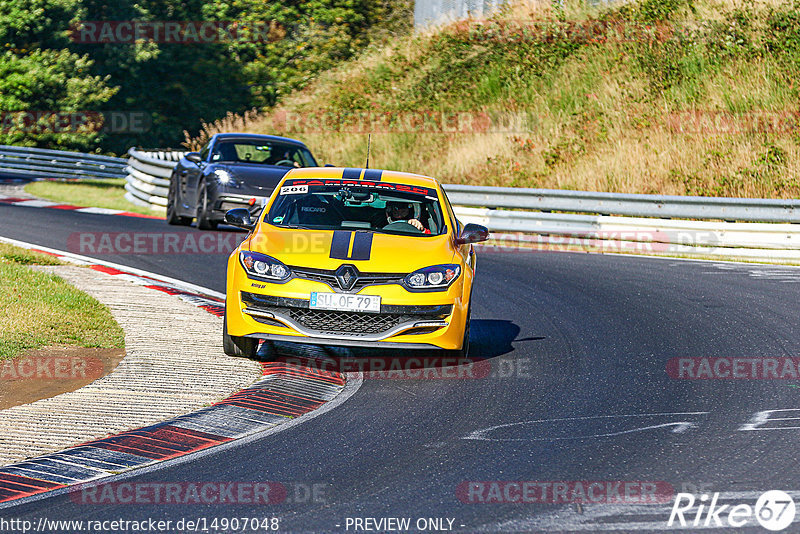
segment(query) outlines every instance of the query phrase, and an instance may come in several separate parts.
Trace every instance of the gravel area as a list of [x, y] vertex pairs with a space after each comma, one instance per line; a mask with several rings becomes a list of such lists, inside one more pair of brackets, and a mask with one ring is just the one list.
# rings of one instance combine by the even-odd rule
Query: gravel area
[[108, 306], [112, 314], [125, 332], [126, 355], [113, 372], [78, 390], [0, 411], [0, 466], [127, 430], [153, 424], [207, 406], [249, 385], [261, 375], [261, 365], [255, 361], [226, 357], [221, 348], [222, 319], [173, 296], [135, 284], [130, 281], [78, 266], [36, 267], [54, 273]]

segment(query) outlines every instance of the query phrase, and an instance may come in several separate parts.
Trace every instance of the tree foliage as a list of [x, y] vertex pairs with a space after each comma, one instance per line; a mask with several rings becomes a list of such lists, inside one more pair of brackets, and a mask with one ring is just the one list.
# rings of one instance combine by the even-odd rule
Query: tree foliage
[[[4, 111], [104, 111], [145, 113], [150, 119], [147, 130], [124, 133], [86, 132], [49, 133], [5, 128], [0, 134], [0, 142], [121, 152], [132, 146], [177, 146], [184, 130], [197, 131], [202, 121], [213, 121], [231, 112], [273, 105], [284, 95], [305, 85], [318, 74], [352, 57], [369, 45], [393, 32], [405, 32], [410, 28], [412, 3], [408, 0], [280, 0], [272, 3], [261, 0], [122, 0], [111, 3], [101, 0], [0, 0], [0, 40], [6, 48], [0, 55], [0, 109]], [[83, 43], [70, 40], [70, 28], [83, 21], [213, 21], [264, 22], [270, 27], [269, 38], [257, 41], [223, 39], [199, 44], [140, 41], [128, 43]]]
[[[97, 111], [112, 98], [116, 90], [109, 83], [109, 76], [92, 73], [93, 61], [86, 55], [80, 55], [68, 50], [67, 32], [69, 19], [77, 4], [72, 0], [0, 0], [0, 40], [4, 47], [0, 54], [0, 144], [9, 144], [93, 150], [101, 140], [103, 134], [90, 126], [71, 127], [62, 123], [76, 112]], [[59, 118], [51, 119], [57, 113]]]

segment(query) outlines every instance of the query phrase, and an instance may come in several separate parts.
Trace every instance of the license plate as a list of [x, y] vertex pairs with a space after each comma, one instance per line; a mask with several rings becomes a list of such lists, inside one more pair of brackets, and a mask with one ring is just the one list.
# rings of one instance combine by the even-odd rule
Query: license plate
[[343, 311], [380, 313], [381, 296], [358, 295], [352, 295], [333, 293], [325, 293], [311, 292], [309, 306], [312, 309], [321, 309]]

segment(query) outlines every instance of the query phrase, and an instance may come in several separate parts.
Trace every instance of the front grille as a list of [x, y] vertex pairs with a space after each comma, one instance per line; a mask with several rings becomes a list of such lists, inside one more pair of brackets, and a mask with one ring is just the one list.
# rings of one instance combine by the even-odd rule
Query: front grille
[[339, 285], [334, 271], [319, 269], [303, 268], [291, 266], [290, 269], [295, 276], [305, 279], [324, 283], [330, 286], [336, 292], [355, 293], [368, 286], [382, 284], [401, 284], [406, 275], [399, 273], [359, 273], [359, 277], [354, 286], [348, 290], [342, 290]]
[[380, 334], [414, 318], [410, 316], [373, 314], [365, 313], [303, 309], [291, 309], [290, 318], [305, 327], [316, 331], [355, 334]]

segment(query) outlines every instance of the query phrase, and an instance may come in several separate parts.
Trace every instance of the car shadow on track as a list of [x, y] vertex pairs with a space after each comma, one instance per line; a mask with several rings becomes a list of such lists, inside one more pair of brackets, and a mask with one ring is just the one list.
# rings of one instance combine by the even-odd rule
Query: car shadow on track
[[470, 347], [468, 357], [458, 358], [442, 350], [371, 348], [319, 345], [278, 342], [264, 342], [260, 347], [256, 358], [260, 361], [281, 362], [300, 367], [323, 370], [329, 372], [408, 373], [410, 379], [421, 370], [442, 370], [465, 366], [474, 367], [479, 373], [491, 366], [491, 359], [514, 351], [513, 343], [521, 331], [518, 325], [506, 320], [488, 320], [474, 319], [471, 324]]
[[520, 332], [520, 327], [511, 321], [502, 320], [475, 319], [471, 321], [470, 344], [469, 356], [476, 358], [491, 358], [500, 356], [514, 351], [512, 344], [516, 339]]

